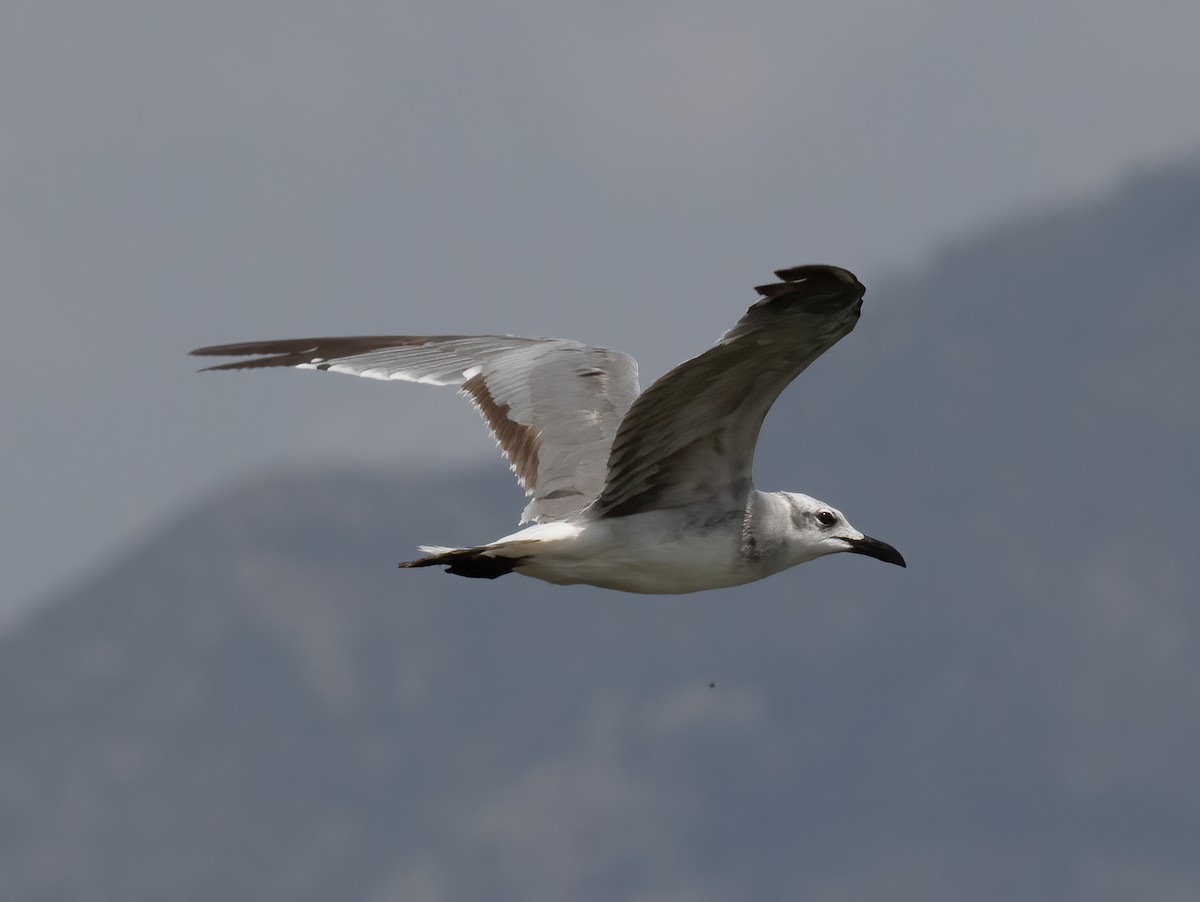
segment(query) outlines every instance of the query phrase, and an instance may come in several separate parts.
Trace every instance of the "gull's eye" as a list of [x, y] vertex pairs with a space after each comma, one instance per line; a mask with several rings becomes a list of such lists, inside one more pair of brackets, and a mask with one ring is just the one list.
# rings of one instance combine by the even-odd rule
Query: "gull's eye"
[[832, 511], [826, 510], [821, 510], [815, 516], [822, 526], [829, 527], [834, 525], [837, 521], [836, 515]]

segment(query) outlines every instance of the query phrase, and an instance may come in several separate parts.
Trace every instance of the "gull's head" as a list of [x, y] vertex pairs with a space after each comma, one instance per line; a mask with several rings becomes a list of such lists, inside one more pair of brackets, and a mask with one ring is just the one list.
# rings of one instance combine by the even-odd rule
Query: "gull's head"
[[839, 510], [810, 496], [793, 493], [782, 493], [790, 506], [791, 527], [789, 544], [804, 554], [804, 561], [839, 552], [850, 552], [870, 556], [882, 561], [906, 567], [905, 559], [894, 547], [864, 534], [853, 527]]

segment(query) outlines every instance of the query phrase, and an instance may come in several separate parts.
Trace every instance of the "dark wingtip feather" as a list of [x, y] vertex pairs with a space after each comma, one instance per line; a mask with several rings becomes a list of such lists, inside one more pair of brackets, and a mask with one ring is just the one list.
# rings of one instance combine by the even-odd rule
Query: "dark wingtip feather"
[[249, 342], [200, 347], [189, 352], [191, 356], [214, 356], [257, 357], [257, 359], [232, 361], [203, 368], [200, 372], [271, 367], [289, 367], [307, 363], [316, 356], [319, 344], [343, 339], [295, 339]]
[[213, 370], [295, 366], [311, 363], [316, 358], [332, 361], [344, 357], [395, 347], [404, 347], [463, 338], [457, 335], [435, 336], [354, 336], [292, 339], [249, 342], [201, 347], [189, 353], [196, 356], [256, 356], [261, 359], [232, 362], [209, 367], [202, 371]]
[[755, 291], [764, 298], [769, 299], [779, 295], [794, 288], [794, 283], [786, 282], [780, 282], [776, 283], [771, 283], [755, 286]]
[[297, 339], [258, 341], [208, 346], [195, 349], [188, 353], [194, 356], [236, 356], [293, 354], [314, 351], [320, 342], [328, 342], [332, 339], [322, 339], [304, 338]]
[[784, 281], [756, 286], [755, 290], [762, 298], [759, 305], [802, 288], [807, 291], [820, 293], [852, 291], [860, 298], [865, 294], [865, 289], [855, 276], [848, 270], [835, 266], [819, 264], [808, 264], [775, 271], [776, 275]]
[[775, 271], [776, 276], [785, 281], [796, 281], [814, 279], [828, 279], [853, 285], [859, 283], [854, 274], [844, 268], [826, 264], [805, 264]]

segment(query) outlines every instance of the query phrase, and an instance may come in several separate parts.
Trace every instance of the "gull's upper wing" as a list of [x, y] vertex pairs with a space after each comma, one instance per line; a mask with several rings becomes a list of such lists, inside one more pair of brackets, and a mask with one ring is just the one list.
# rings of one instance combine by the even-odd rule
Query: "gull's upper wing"
[[756, 288], [762, 297], [714, 347], [668, 372], [638, 397], [621, 423], [612, 447], [605, 485], [592, 511], [602, 517], [622, 516], [648, 510], [681, 506], [708, 499], [718, 504], [739, 500], [751, 483], [752, 463], [760, 428], [768, 410], [785, 387], [827, 349], [852, 330], [859, 316], [864, 288], [850, 272], [833, 266], [809, 265], [776, 272], [782, 281]]
[[636, 360], [622, 353], [566, 340], [483, 335], [479, 336], [379, 336], [302, 339], [245, 343], [200, 348], [190, 353], [207, 356], [253, 356], [257, 359], [239, 360], [207, 368], [214, 370], [285, 366], [338, 372], [371, 378], [456, 386], [470, 399], [483, 416], [530, 501], [521, 519], [542, 521], [567, 518], [593, 502], [603, 486], [608, 454], [619, 424], [639, 391]]

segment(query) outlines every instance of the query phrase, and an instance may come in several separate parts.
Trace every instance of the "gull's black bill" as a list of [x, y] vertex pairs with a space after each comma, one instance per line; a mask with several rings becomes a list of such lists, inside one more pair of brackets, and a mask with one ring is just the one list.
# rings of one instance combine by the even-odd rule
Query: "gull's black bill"
[[885, 562], [895, 564], [902, 567], [906, 567], [906, 562], [900, 553], [892, 546], [871, 537], [864, 535], [861, 539], [843, 538], [851, 546], [848, 550], [852, 552], [869, 556]]

